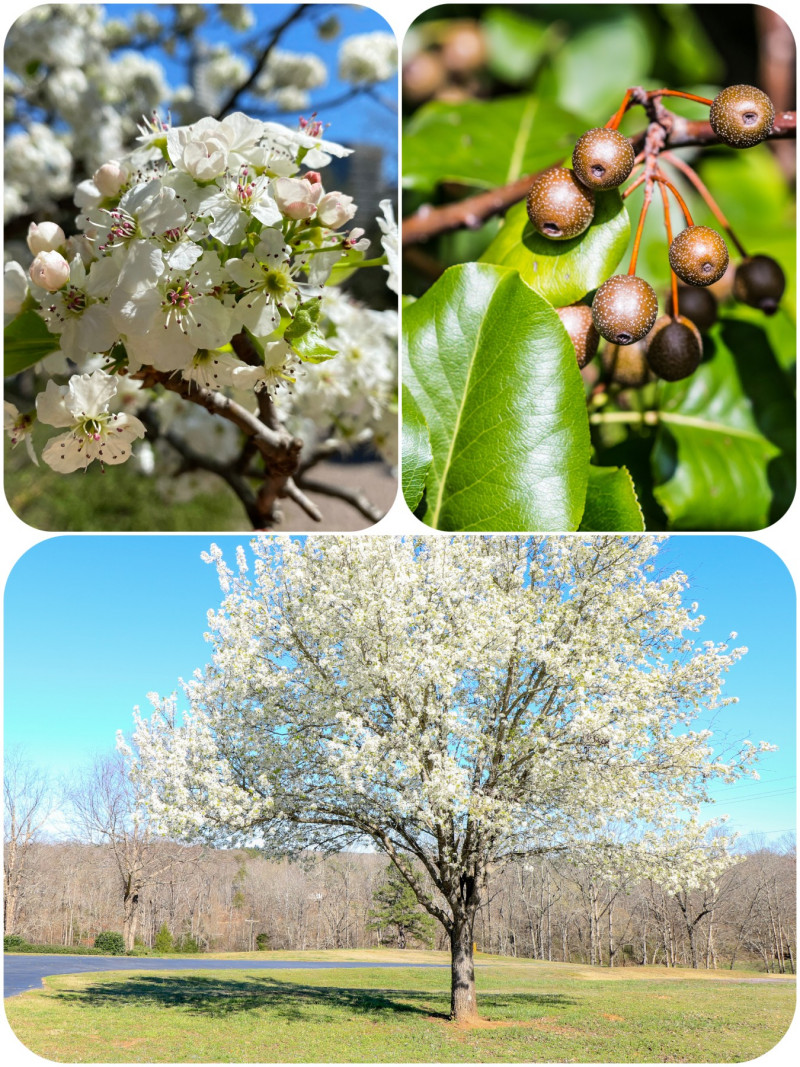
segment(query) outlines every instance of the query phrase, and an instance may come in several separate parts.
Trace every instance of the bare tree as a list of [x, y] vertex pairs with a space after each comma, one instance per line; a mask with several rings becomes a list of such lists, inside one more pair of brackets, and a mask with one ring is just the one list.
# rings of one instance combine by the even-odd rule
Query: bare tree
[[50, 780], [45, 773], [30, 762], [21, 748], [15, 747], [5, 753], [4, 774], [4, 933], [15, 932], [24, 893], [24, 873], [33, 843], [41, 837], [43, 828], [53, 811], [54, 803]]
[[150, 885], [188, 854], [186, 850], [155, 839], [151, 828], [141, 809], [141, 798], [127, 774], [123, 756], [115, 754], [96, 758], [90, 767], [66, 789], [67, 798], [75, 817], [79, 835], [86, 841], [106, 846], [113, 858], [122, 894], [123, 918], [123, 934], [126, 951], [133, 948], [139, 925], [143, 890]]

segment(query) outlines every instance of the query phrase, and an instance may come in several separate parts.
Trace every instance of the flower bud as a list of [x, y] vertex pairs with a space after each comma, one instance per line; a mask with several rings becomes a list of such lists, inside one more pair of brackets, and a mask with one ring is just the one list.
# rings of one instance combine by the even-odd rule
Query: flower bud
[[54, 292], [60, 289], [68, 282], [70, 275], [70, 267], [68, 261], [59, 253], [55, 251], [44, 251], [37, 254], [29, 270], [30, 277], [34, 283], [50, 292]]
[[310, 218], [315, 212], [323, 191], [321, 183], [312, 183], [305, 179], [284, 178], [280, 177], [274, 180], [272, 190], [274, 198], [282, 214], [292, 219], [299, 220]]
[[357, 210], [352, 197], [340, 192], [331, 192], [324, 195], [319, 201], [317, 208], [317, 219], [322, 225], [331, 229], [337, 229], [353, 218]]
[[27, 243], [31, 253], [35, 256], [42, 252], [53, 251], [63, 246], [66, 240], [65, 232], [57, 223], [46, 221], [38, 224], [31, 223], [28, 230]]
[[304, 179], [312, 184], [322, 183], [322, 177], [319, 171], [309, 171], [304, 175]]
[[93, 181], [99, 192], [105, 197], [116, 197], [129, 179], [126, 171], [117, 160], [111, 160], [99, 168], [93, 175]]

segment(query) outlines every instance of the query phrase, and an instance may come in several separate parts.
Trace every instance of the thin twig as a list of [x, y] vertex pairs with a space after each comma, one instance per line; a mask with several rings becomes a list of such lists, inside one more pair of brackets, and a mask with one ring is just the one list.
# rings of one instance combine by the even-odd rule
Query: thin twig
[[383, 512], [375, 506], [361, 490], [355, 490], [344, 487], [335, 486], [303, 476], [297, 476], [296, 483], [301, 489], [339, 499], [346, 502], [373, 523], [378, 521], [383, 517]]
[[228, 97], [217, 111], [217, 117], [221, 118], [235, 107], [239, 100], [255, 83], [262, 71], [271, 53], [279, 42], [282, 35], [289, 26], [303, 15], [309, 6], [308, 4], [301, 4], [292, 10], [283, 22], [278, 25], [256, 61], [249, 77], [240, 85], [232, 90]]

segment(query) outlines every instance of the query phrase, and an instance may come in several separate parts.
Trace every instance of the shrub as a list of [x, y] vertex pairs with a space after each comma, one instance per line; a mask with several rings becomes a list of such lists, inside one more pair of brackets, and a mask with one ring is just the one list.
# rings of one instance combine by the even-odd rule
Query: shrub
[[85, 946], [71, 946], [40, 944], [29, 944], [24, 942], [13, 949], [13, 951], [24, 953], [56, 955], [102, 955], [107, 954], [102, 950]]
[[167, 953], [173, 951], [174, 945], [173, 936], [165, 922], [159, 930], [154, 941], [154, 950], [158, 953]]
[[258, 951], [265, 951], [269, 949], [270, 945], [270, 939], [269, 934], [265, 932], [262, 932], [256, 935], [256, 943]]
[[123, 934], [113, 931], [104, 931], [96, 935], [94, 942], [94, 947], [110, 955], [121, 955], [125, 954], [125, 948]]
[[189, 934], [184, 934], [176, 940], [174, 947], [175, 951], [183, 953], [199, 953], [203, 951], [199, 942]]
[[24, 951], [28, 944], [24, 938], [20, 935], [10, 934], [4, 936], [4, 951]]

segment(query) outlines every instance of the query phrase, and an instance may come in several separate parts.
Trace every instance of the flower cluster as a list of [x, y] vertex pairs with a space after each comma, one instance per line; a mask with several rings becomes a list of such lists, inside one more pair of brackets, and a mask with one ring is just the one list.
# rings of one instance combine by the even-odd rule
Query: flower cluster
[[[329, 344], [321, 325], [321, 300], [335, 263], [345, 258], [354, 264], [364, 257], [363, 231], [345, 228], [357, 211], [351, 196], [325, 187], [321, 172], [333, 157], [347, 156], [350, 150], [323, 138], [323, 125], [313, 118], [294, 129], [235, 113], [221, 120], [206, 117], [191, 125], [171, 127], [156, 119], [142, 128], [134, 152], [105, 162], [76, 191], [78, 233], [70, 237], [55, 223], [31, 224], [27, 244], [34, 258], [27, 272], [17, 262], [6, 265], [5, 314], [37, 314], [44, 320], [63, 369], [79, 372], [64, 388], [51, 383], [35, 402], [39, 420], [70, 430], [44, 449], [43, 459], [62, 472], [84, 467], [95, 458], [114, 463], [128, 458], [130, 440], [145, 431], [138, 419], [108, 414], [120, 381], [175, 374], [203, 386], [269, 389], [295, 382], [304, 363], [319, 364], [354, 344]], [[397, 241], [382, 218], [385, 247]], [[17, 412], [10, 416], [19, 437]]]

